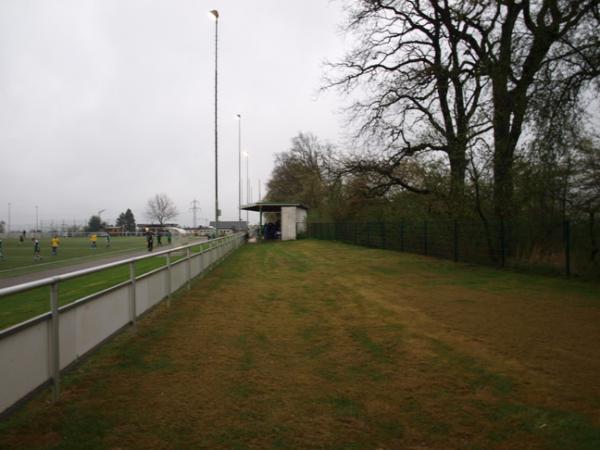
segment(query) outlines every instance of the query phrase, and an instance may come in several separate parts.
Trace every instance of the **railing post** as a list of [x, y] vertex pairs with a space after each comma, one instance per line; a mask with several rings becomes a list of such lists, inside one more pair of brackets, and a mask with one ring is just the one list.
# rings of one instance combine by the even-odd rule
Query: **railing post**
[[191, 255], [190, 248], [188, 247], [186, 248], [187, 268], [187, 290], [189, 291], [191, 288]]
[[131, 261], [129, 264], [130, 279], [129, 298], [130, 319], [130, 323], [135, 327], [137, 326], [136, 298], [136, 279], [135, 262]]
[[563, 224], [564, 241], [565, 263], [565, 275], [570, 277], [571, 271], [571, 229], [569, 220], [565, 220]]
[[456, 262], [458, 262], [458, 222], [455, 218], [454, 223], [454, 240], [453, 238], [454, 244], [454, 250], [453, 254], [455, 263]]
[[60, 349], [59, 340], [60, 336], [59, 329], [59, 313], [58, 290], [58, 282], [54, 281], [51, 285], [50, 295], [51, 311], [51, 322], [50, 345], [51, 352], [50, 359], [52, 382], [52, 395], [54, 403], [58, 400], [60, 392]]
[[167, 274], [167, 306], [170, 306], [171, 294], [171, 279], [172, 273], [171, 268], [170, 253], [166, 253]]

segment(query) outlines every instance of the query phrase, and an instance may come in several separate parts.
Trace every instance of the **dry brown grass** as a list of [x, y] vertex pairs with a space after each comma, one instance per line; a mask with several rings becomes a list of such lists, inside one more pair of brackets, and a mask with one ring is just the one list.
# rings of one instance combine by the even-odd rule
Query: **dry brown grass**
[[140, 323], [139, 333], [126, 332], [70, 375], [60, 403], [51, 406], [43, 395], [0, 427], [0, 448], [107, 448], [114, 449], [183, 448], [284, 448], [465, 449], [596, 448], [600, 434], [600, 389], [596, 379], [600, 369], [600, 298], [595, 286], [458, 265], [432, 259], [330, 243], [305, 241], [245, 247], [168, 307], [161, 306]]

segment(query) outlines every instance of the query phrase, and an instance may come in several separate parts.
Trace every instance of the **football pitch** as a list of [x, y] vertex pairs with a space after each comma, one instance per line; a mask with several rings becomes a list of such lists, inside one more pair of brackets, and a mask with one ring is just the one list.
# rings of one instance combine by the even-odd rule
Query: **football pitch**
[[112, 237], [110, 243], [110, 248], [103, 237], [98, 236], [97, 247], [93, 250], [89, 238], [60, 238], [60, 243], [56, 257], [52, 255], [50, 241], [50, 237], [40, 238], [40, 252], [41, 260], [34, 261], [34, 244], [29, 237], [22, 243], [16, 238], [2, 238], [4, 259], [0, 261], [0, 278], [8, 278], [32, 272], [37, 272], [93, 260], [128, 254], [137, 251], [145, 250], [145, 239], [141, 237]]
[[196, 280], [191, 291], [181, 290], [169, 305], [161, 304], [138, 322], [136, 329], [128, 329], [64, 377], [61, 400], [53, 404], [47, 390], [0, 425], [0, 448], [106, 449], [110, 448], [255, 449], [504, 449], [595, 450], [600, 448], [599, 386], [600, 292], [597, 284], [504, 271], [395, 252], [321, 241], [308, 240], [243, 246], [204, 278]]

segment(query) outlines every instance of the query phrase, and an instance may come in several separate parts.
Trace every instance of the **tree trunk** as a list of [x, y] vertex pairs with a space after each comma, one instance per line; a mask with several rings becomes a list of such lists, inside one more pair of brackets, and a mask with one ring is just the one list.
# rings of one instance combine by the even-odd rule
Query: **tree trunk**
[[464, 192], [465, 188], [466, 160], [466, 150], [464, 146], [454, 145], [448, 155], [450, 164], [450, 203], [451, 213], [454, 218], [461, 218], [464, 208]]

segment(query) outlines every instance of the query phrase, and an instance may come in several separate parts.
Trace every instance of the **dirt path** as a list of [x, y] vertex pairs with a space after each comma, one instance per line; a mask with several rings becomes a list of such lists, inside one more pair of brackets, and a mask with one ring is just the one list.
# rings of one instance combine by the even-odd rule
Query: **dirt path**
[[0, 427], [0, 448], [41, 448], [76, 449], [82, 442], [89, 449], [244, 449], [248, 448], [409, 449], [595, 449], [600, 438], [600, 389], [595, 379], [600, 370], [600, 298], [593, 286], [464, 266], [404, 254], [312, 241], [246, 246], [172, 302], [170, 309], [162, 305], [141, 321], [137, 332], [123, 333], [65, 379], [62, 398], [56, 406], [48, 403], [48, 395], [41, 396]]

